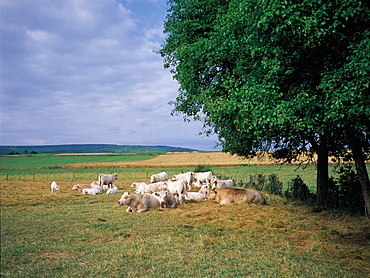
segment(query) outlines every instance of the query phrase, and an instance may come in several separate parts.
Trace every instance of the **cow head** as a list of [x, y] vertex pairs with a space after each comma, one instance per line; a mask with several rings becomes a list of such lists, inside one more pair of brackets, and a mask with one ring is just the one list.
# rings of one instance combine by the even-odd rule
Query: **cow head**
[[123, 205], [129, 205], [132, 199], [133, 199], [133, 195], [128, 193], [129, 192], [124, 192], [124, 194], [122, 195], [120, 200], [118, 201], [118, 205], [122, 206]]
[[212, 188], [209, 192], [208, 200], [209, 198], [209, 200], [213, 200], [216, 199], [217, 193], [217, 191], [213, 189]]
[[72, 190], [79, 190], [80, 189], [80, 185], [79, 184], [75, 184], [72, 188]]
[[155, 192], [154, 195], [158, 198], [160, 205], [161, 208], [165, 208], [167, 207], [166, 202], [166, 197], [171, 193], [164, 192], [166, 191], [162, 191], [160, 192]]

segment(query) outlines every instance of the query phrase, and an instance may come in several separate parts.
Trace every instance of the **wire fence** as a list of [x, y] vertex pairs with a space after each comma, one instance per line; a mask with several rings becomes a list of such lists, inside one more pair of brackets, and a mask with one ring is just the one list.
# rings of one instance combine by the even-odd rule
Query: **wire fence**
[[[40, 181], [48, 181], [52, 180], [61, 181], [92, 181], [97, 180], [100, 173], [77, 173], [73, 172], [61, 173], [36, 173], [20, 174], [8, 173], [4, 172], [6, 173], [1, 173], [1, 181], [26, 181], [24, 182], [33, 181], [35, 182]], [[147, 171], [145, 172], [117, 172], [119, 180], [130, 180], [145, 181], [145, 180], [149, 182], [149, 178], [153, 173]], [[234, 179], [236, 184], [243, 183], [247, 183], [251, 177], [243, 177], [237, 176], [233, 177], [231, 176], [217, 175], [218, 179]]]
[[[1, 181], [44, 181], [48, 180], [69, 181], [90, 180], [92, 181], [97, 180], [100, 173], [41, 173], [21, 174], [5, 173], [1, 173]], [[129, 172], [127, 173], [118, 173], [118, 178], [123, 180], [136, 179], [144, 180], [145, 179], [149, 179], [149, 172]]]

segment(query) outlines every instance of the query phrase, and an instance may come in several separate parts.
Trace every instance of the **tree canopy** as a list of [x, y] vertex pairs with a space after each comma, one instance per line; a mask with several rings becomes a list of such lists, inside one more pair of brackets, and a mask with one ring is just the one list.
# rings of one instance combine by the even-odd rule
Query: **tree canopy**
[[359, 147], [361, 152], [369, 150], [370, 134], [370, 7], [368, 1], [336, 0], [267, 1], [262, 0], [168, 0], [169, 11], [165, 27], [167, 38], [160, 53], [164, 58], [165, 67], [169, 68], [180, 85], [178, 97], [173, 102], [173, 113], [183, 113], [185, 118], [204, 121], [206, 133], [216, 132], [224, 151], [247, 157], [255, 155], [256, 150], [276, 150], [275, 156], [289, 162], [297, 157], [301, 152], [312, 151], [319, 155], [318, 180], [318, 189], [325, 189], [324, 184], [327, 179], [327, 159], [329, 154], [339, 155], [343, 150]]

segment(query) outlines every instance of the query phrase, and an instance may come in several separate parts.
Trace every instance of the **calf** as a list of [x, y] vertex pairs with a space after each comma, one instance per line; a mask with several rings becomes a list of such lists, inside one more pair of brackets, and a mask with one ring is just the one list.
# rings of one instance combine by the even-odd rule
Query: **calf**
[[225, 187], [223, 188], [218, 188], [210, 191], [209, 200], [215, 200], [221, 204], [240, 203], [252, 203], [256, 204], [265, 205], [267, 198], [261, 193], [256, 190], [252, 189], [230, 188]]
[[99, 189], [93, 188], [86, 188], [82, 190], [81, 193], [84, 194], [88, 194], [95, 195], [100, 193], [101, 191]]
[[91, 188], [97, 189], [101, 191], [103, 191], [103, 187], [99, 185], [99, 183], [95, 181], [94, 181], [90, 184], [75, 184], [72, 188], [72, 190], [79, 190], [77, 191], [81, 192], [85, 189], [93, 189]]
[[106, 193], [107, 194], [114, 194], [119, 193], [118, 188], [114, 186], [113, 188], [109, 188]]
[[127, 212], [139, 212], [137, 213], [143, 212], [149, 209], [150, 208], [158, 208], [160, 205], [159, 201], [157, 198], [150, 194], [130, 194], [126, 192], [120, 197], [122, 198], [118, 201], [118, 205], [122, 206], [123, 205], [127, 205], [129, 206], [126, 211]]
[[56, 190], [61, 191], [60, 185], [59, 187], [56, 182], [57, 181], [53, 181], [51, 184], [51, 194], [56, 194]]
[[185, 195], [185, 200], [205, 200], [206, 198], [206, 197], [203, 193], [199, 192], [186, 192]]

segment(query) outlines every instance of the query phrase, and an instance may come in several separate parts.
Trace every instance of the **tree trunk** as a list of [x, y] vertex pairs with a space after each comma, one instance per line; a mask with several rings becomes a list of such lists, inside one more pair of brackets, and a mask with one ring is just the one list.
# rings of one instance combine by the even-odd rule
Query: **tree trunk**
[[351, 145], [356, 168], [359, 181], [361, 185], [362, 193], [365, 203], [365, 216], [370, 219], [370, 181], [365, 162], [365, 158], [360, 144], [355, 138], [351, 136], [350, 141], [351, 139]]
[[318, 207], [323, 208], [328, 208], [328, 181], [329, 177], [328, 162], [328, 151], [326, 145], [326, 143], [320, 145], [317, 151], [318, 158], [317, 165], [317, 201]]

